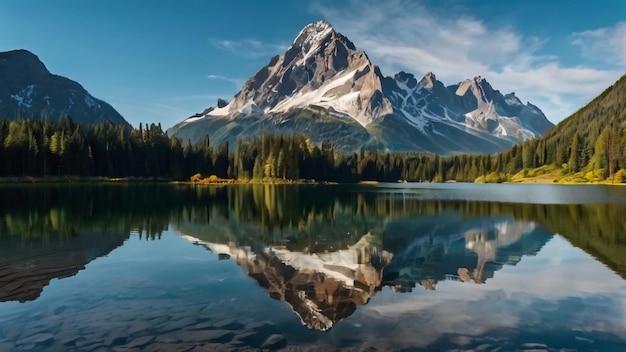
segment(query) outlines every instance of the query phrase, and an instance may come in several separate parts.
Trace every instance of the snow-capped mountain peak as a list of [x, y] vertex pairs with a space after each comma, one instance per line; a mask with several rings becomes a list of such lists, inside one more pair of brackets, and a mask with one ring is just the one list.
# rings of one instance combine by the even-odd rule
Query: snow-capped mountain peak
[[[494, 152], [506, 149], [514, 143], [539, 135], [552, 126], [539, 109], [529, 104], [524, 105], [512, 94], [504, 96], [480, 76], [447, 87], [430, 71], [419, 80], [412, 74], [402, 71], [391, 77], [385, 77], [363, 51], [359, 51], [352, 42], [326, 22], [319, 21], [308, 25], [301, 30], [285, 53], [274, 57], [244, 84], [228, 105], [209, 109], [173, 127], [170, 132], [175, 135], [184, 131], [181, 138], [188, 139], [204, 138], [210, 132], [212, 141], [228, 140], [234, 142], [237, 138], [262, 131], [289, 133], [307, 133], [316, 142], [332, 140], [338, 144], [340, 149], [355, 150], [368, 143], [380, 148], [398, 150], [420, 150], [443, 154], [463, 152]], [[200, 124], [211, 126], [212, 131], [198, 131], [192, 127]]]
[[422, 79], [419, 83], [419, 87], [421, 88], [428, 89], [432, 89], [434, 85], [437, 80], [435, 74], [431, 72], [428, 72]]
[[299, 34], [284, 54], [271, 59], [270, 62], [245, 83], [242, 89], [227, 107], [210, 111], [208, 116], [225, 116], [234, 117], [240, 114], [284, 113], [296, 108], [305, 108], [309, 106], [317, 106], [332, 110], [336, 116], [352, 118], [364, 126], [376, 119], [392, 112], [391, 104], [382, 94], [381, 74], [379, 69], [371, 63], [365, 52], [356, 50], [354, 44], [322, 20], [305, 27]]
[[297, 46], [301, 47], [304, 52], [308, 52], [323, 43], [326, 38], [336, 33], [333, 28], [330, 24], [324, 21], [319, 21], [314, 23], [310, 24], [303, 28], [293, 42], [292, 46]]

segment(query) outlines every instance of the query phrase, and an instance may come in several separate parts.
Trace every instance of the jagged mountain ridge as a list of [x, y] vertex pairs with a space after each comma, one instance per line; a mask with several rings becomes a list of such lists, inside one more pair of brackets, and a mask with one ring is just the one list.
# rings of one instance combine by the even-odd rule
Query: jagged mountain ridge
[[267, 290], [272, 298], [286, 302], [301, 319], [302, 323], [315, 330], [322, 331], [329, 330], [338, 321], [351, 315], [357, 307], [366, 304], [381, 284], [383, 268], [374, 266], [372, 261], [384, 267], [391, 259], [392, 255], [385, 251], [379, 251], [371, 242], [372, 234], [364, 235], [358, 242], [344, 250], [321, 254], [308, 254], [290, 251], [286, 249], [273, 247], [255, 253], [249, 248], [241, 248], [232, 243], [225, 244], [207, 242], [189, 235], [180, 234], [180, 236], [195, 244], [203, 246], [223, 258], [233, 259], [248, 276], [252, 278], [262, 287]]
[[78, 83], [67, 78], [50, 73], [44, 64], [37, 56], [26, 50], [14, 50], [0, 53], [0, 119], [12, 120], [17, 119], [46, 118], [50, 121], [55, 121], [59, 118], [69, 115], [76, 122], [83, 124], [94, 124], [102, 122], [106, 119], [110, 122], [130, 127], [129, 123], [109, 104], [92, 96]]
[[304, 28], [284, 55], [276, 56], [252, 78], [245, 83], [242, 89], [233, 99], [230, 105], [222, 109], [230, 112], [239, 111], [285, 112], [294, 107], [303, 107], [314, 105], [352, 112], [351, 116], [362, 124], [367, 124], [368, 120], [391, 112], [390, 103], [381, 96], [380, 72], [369, 60], [364, 52], [356, 50], [353, 43], [324, 23], [319, 22]]
[[373, 149], [424, 151], [445, 154], [465, 152], [490, 153], [504, 150], [516, 143], [542, 134], [552, 126], [540, 109], [529, 103], [524, 104], [513, 94], [503, 95], [480, 77], [447, 87], [430, 72], [419, 81], [411, 74], [401, 72], [391, 77], [383, 76], [379, 68], [347, 38], [333, 29], [328, 23], [321, 21], [305, 26], [284, 54], [273, 57], [268, 64], [251, 77], [227, 105], [217, 108], [212, 107], [172, 127], [167, 134], [187, 140], [200, 141], [208, 135], [212, 143], [235, 142], [237, 138], [246, 138], [264, 131], [271, 133], [307, 133], [313, 142], [332, 141], [342, 150], [356, 150], [363, 146]]

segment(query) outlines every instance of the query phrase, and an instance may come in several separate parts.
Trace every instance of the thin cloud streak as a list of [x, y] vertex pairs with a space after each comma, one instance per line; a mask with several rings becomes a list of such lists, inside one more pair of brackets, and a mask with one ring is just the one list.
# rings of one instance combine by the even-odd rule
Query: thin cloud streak
[[[311, 8], [353, 41], [358, 49], [366, 51], [374, 63], [379, 64], [384, 74], [392, 75], [401, 70], [413, 73], [419, 76], [431, 71], [446, 85], [454, 84], [471, 77], [481, 76], [504, 93], [514, 91], [520, 99], [531, 102], [540, 107], [551, 121], [558, 122], [585, 104], [620, 77], [621, 73], [617, 70], [605, 70], [582, 66], [564, 67], [557, 56], [542, 55], [538, 52], [549, 43], [549, 39], [525, 36], [510, 28], [490, 28], [480, 19], [451, 11], [443, 17], [418, 3], [395, 0], [384, 2], [366, 0], [352, 3], [352, 15], [347, 17], [341, 9], [328, 6]], [[626, 40], [626, 27], [623, 23], [610, 29], [580, 33], [575, 36], [573, 44], [578, 45], [593, 39], [604, 38], [596, 44], [602, 51], [614, 53], [619, 49], [623, 55], [622, 59], [626, 63], [626, 45], [622, 41]]]
[[207, 76], [208, 79], [225, 81], [233, 84], [237, 89], [241, 88], [245, 81], [241, 79], [234, 78], [230, 78], [225, 76], [219, 75], [211, 74]]
[[284, 52], [288, 46], [277, 43], [267, 43], [254, 39], [233, 40], [229, 40], [213, 38], [209, 38], [209, 43], [213, 46], [221, 50], [227, 51], [236, 56], [252, 58], [259, 58], [278, 54]]

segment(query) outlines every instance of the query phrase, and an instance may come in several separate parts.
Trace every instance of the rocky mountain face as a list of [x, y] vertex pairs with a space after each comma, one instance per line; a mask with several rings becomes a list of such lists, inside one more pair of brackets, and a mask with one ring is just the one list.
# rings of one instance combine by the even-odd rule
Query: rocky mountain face
[[336, 322], [353, 314], [358, 306], [365, 305], [381, 284], [383, 267], [388, 264], [392, 257], [391, 253], [380, 250], [371, 243], [372, 235], [367, 234], [356, 243], [346, 249], [324, 253], [304, 253], [290, 251], [284, 248], [275, 247], [255, 252], [245, 247], [238, 247], [233, 243], [223, 244], [203, 241], [197, 238], [186, 235], [180, 235], [193, 243], [204, 246], [222, 258], [234, 260], [250, 278], [254, 279], [260, 286], [267, 290], [272, 298], [286, 302], [309, 328], [320, 331], [329, 330]]
[[26, 50], [14, 50], [16, 51], [0, 52], [0, 118], [11, 120], [17, 119], [46, 118], [50, 121], [55, 121], [59, 118], [69, 115], [76, 122], [83, 124], [93, 124], [102, 122], [106, 119], [112, 123], [124, 125], [130, 127], [127, 121], [110, 105], [92, 96], [78, 83], [67, 78], [50, 73], [37, 56]]
[[223, 102], [183, 121], [170, 129], [167, 134], [196, 142], [209, 135], [212, 143], [236, 142], [237, 138], [248, 138], [264, 131], [270, 133], [307, 133], [313, 142], [333, 141], [340, 150], [352, 151], [360, 148], [430, 152], [444, 154], [468, 152], [487, 153], [502, 151], [521, 141], [539, 136], [553, 126], [539, 109], [530, 103], [524, 104], [512, 93], [503, 95], [480, 77], [463, 81], [456, 85], [446, 86], [431, 72], [419, 80], [410, 73], [400, 72], [391, 77], [383, 76], [379, 68], [369, 60], [365, 52], [357, 50], [354, 44], [327, 23], [321, 21], [305, 27], [284, 54], [273, 57], [269, 63], [248, 80], [228, 105]]
[[[371, 63], [364, 52], [356, 50], [355, 45], [342, 35], [336, 32], [327, 23], [319, 22], [304, 28], [284, 55], [274, 57], [269, 63], [244, 84], [243, 88], [233, 99], [230, 105], [221, 110], [230, 114], [238, 112], [248, 112], [275, 113], [286, 112], [294, 108], [305, 108], [309, 106], [323, 107], [339, 117], [352, 117], [363, 125], [392, 112], [391, 103], [382, 95], [381, 74], [377, 67]], [[212, 114], [220, 114], [216, 110]]]

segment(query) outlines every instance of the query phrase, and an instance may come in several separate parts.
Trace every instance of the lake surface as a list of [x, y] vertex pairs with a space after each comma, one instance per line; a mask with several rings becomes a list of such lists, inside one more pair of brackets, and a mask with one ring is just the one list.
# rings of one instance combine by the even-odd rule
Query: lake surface
[[602, 186], [425, 184], [384, 184], [361, 186], [327, 185], [239, 185], [225, 186], [118, 185], [0, 186], [0, 351], [226, 351], [287, 350], [322, 351], [537, 350], [626, 351], [626, 187]]

